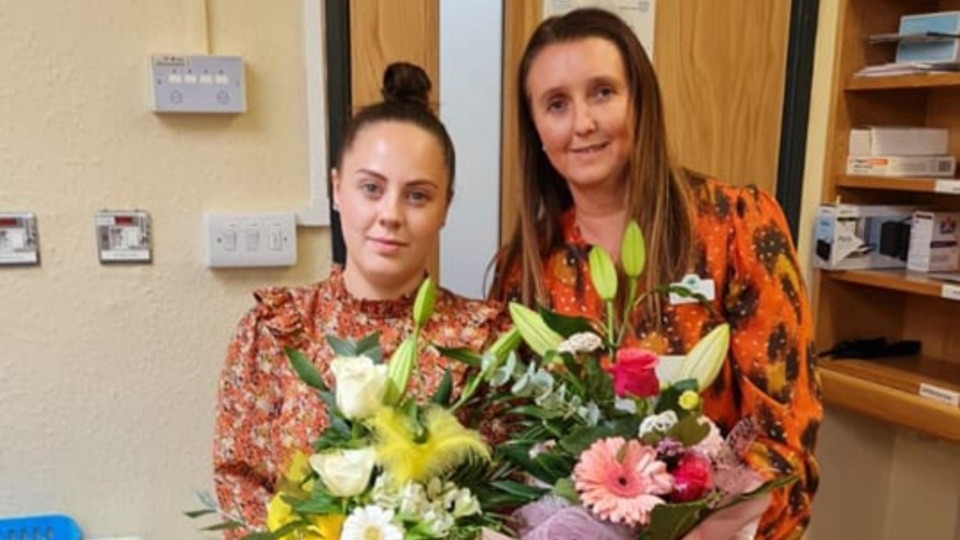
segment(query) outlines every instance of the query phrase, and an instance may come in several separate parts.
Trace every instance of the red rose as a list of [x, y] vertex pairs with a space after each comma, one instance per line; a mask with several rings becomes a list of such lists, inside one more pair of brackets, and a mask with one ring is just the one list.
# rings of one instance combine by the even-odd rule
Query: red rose
[[699, 499], [712, 487], [712, 473], [710, 460], [702, 455], [690, 453], [686, 455], [681, 459], [672, 473], [674, 477], [674, 490], [669, 497], [672, 502], [687, 502]]
[[655, 372], [655, 368], [659, 360], [658, 356], [649, 350], [638, 348], [624, 348], [617, 351], [615, 364], [608, 369], [614, 380], [614, 389], [617, 396], [648, 397], [658, 395], [660, 388], [660, 384]]

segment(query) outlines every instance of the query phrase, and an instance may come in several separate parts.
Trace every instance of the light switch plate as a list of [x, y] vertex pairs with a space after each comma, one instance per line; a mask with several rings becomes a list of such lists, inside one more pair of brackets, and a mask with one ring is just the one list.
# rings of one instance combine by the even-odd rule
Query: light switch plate
[[278, 212], [274, 213], [206, 213], [204, 217], [205, 261], [208, 267], [252, 267], [291, 266], [296, 264], [297, 241], [296, 232], [296, 220], [294, 212]]
[[151, 60], [151, 86], [153, 90], [152, 103], [153, 111], [160, 113], [246, 113], [245, 82], [243, 59], [238, 56], [182, 55], [152, 55]]
[[30, 213], [0, 212], [0, 265], [39, 265], [39, 253], [37, 223], [35, 214]]
[[101, 263], [148, 263], [152, 261], [151, 246], [151, 233], [150, 218], [147, 212], [141, 210], [125, 211], [111, 211], [105, 210], [96, 213], [95, 222], [99, 259]]

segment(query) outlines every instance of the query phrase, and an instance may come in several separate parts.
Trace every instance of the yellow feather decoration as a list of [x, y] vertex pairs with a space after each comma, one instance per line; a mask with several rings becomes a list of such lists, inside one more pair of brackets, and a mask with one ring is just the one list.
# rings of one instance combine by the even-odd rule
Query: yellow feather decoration
[[389, 407], [383, 407], [371, 419], [371, 425], [376, 437], [374, 447], [378, 462], [397, 485], [410, 481], [422, 483], [453, 469], [470, 459], [490, 459], [490, 451], [477, 431], [467, 429], [461, 425], [455, 416], [441, 407], [430, 407], [423, 414], [423, 436], [418, 440], [416, 429], [401, 412]]

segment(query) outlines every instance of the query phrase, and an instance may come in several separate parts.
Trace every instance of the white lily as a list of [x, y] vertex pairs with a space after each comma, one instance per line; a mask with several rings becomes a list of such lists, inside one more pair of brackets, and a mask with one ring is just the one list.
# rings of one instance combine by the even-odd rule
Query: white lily
[[711, 385], [720, 372], [728, 350], [730, 338], [730, 329], [728, 324], [722, 324], [712, 330], [697, 343], [678, 367], [673, 378], [676, 381], [687, 379], [696, 379], [701, 392]]

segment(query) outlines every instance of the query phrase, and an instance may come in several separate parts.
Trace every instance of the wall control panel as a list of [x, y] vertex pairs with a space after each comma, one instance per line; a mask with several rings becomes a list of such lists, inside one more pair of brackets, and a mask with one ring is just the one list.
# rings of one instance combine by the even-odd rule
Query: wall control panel
[[0, 212], [0, 265], [39, 265], [39, 252], [36, 215], [30, 213]]
[[151, 236], [150, 217], [146, 212], [138, 210], [130, 211], [105, 211], [96, 212], [95, 223], [99, 259], [101, 263], [148, 263], [152, 261], [151, 248]]
[[153, 90], [152, 105], [153, 111], [160, 113], [241, 113], [246, 111], [245, 81], [243, 59], [238, 56], [183, 55], [152, 55], [151, 60], [151, 85]]
[[235, 214], [205, 213], [205, 260], [208, 267], [248, 267], [291, 266], [296, 263], [296, 221], [294, 212], [279, 212], [275, 213], [257, 213]]

